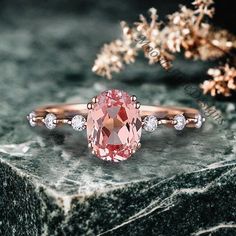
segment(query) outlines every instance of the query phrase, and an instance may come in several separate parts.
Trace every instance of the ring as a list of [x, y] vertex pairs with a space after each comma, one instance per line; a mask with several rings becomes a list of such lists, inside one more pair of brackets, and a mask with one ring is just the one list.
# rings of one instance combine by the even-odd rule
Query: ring
[[64, 125], [70, 125], [74, 130], [79, 131], [87, 129], [87, 133], [88, 145], [94, 155], [103, 160], [118, 162], [127, 159], [141, 147], [140, 141], [142, 129], [148, 132], [154, 132], [159, 126], [172, 127], [178, 130], [183, 130], [185, 127], [190, 128], [200, 128], [205, 121], [201, 114], [198, 110], [192, 108], [170, 107], [140, 105], [135, 95], [131, 96], [127, 93], [123, 91], [114, 89], [103, 92], [94, 98], [87, 104], [59, 104], [40, 107], [31, 112], [27, 117], [31, 126], [46, 126], [49, 130]]

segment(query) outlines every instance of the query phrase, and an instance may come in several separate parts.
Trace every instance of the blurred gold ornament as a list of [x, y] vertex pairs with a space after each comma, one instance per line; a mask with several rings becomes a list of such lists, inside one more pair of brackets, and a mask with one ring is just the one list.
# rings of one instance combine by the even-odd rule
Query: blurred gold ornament
[[234, 90], [235, 93], [236, 89], [236, 68], [232, 67], [229, 66], [229, 64], [225, 64], [224, 66], [216, 68], [210, 68], [208, 71], [208, 75], [210, 75], [214, 79], [209, 81], [204, 81], [204, 82], [201, 86], [203, 90], [204, 94], [209, 93], [213, 96], [215, 96], [219, 94], [226, 96], [230, 96]]
[[[234, 48], [236, 48], [236, 37], [225, 30], [218, 29], [206, 22], [206, 18], [212, 18], [215, 10], [212, 6], [214, 0], [195, 0], [192, 2], [193, 8], [188, 8], [185, 6], [180, 6], [180, 10], [168, 16], [165, 24], [161, 23], [158, 18], [157, 10], [154, 8], [149, 8], [150, 21], [144, 16], [140, 14], [139, 21], [134, 23], [130, 28], [126, 22], [121, 22], [122, 34], [122, 38], [114, 41], [108, 44], [105, 44], [98, 55], [94, 65], [92, 71], [101, 76], [111, 79], [114, 72], [118, 73], [123, 69], [125, 64], [134, 63], [139, 52], [142, 51], [144, 55], [148, 60], [149, 64], [159, 63], [164, 69], [169, 69], [174, 58], [175, 53], [183, 52], [186, 59], [194, 59], [207, 60], [219, 58], [229, 53]], [[218, 82], [215, 86], [215, 80], [206, 82], [202, 85], [205, 94], [210, 91], [207, 87], [216, 86], [215, 90], [211, 89], [211, 95], [221, 94], [228, 97], [233, 85], [229, 81], [226, 87]]]

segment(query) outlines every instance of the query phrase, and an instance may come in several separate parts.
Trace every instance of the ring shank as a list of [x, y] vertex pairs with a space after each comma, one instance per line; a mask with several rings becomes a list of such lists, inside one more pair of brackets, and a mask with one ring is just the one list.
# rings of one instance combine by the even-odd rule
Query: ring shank
[[[159, 120], [163, 120], [163, 124], [167, 126], [173, 126], [173, 119], [176, 115], [180, 114], [184, 115], [187, 121], [186, 127], [195, 127], [196, 119], [197, 116], [200, 112], [196, 109], [183, 107], [153, 106], [142, 105], [140, 108], [140, 114], [142, 118], [152, 115], [156, 116]], [[36, 115], [36, 119], [38, 123], [42, 123], [43, 119], [49, 113], [55, 114], [58, 119], [70, 121], [73, 116], [77, 115], [81, 115], [87, 118], [88, 113], [87, 104], [81, 104], [75, 103], [73, 104], [59, 104], [39, 107], [34, 111]]]
[[141, 115], [142, 116], [154, 115], [158, 118], [173, 118], [175, 115], [182, 114], [189, 118], [195, 118], [196, 115], [200, 113], [199, 112], [197, 109], [182, 107], [177, 107], [159, 106], [145, 106], [145, 105], [140, 107]]
[[49, 113], [53, 113], [54, 114], [59, 118], [70, 118], [74, 116], [75, 115], [82, 115], [86, 118], [88, 113], [87, 104], [80, 104], [76, 103], [74, 104], [60, 104], [44, 106], [40, 107], [35, 110], [36, 116], [42, 116], [42, 117]]

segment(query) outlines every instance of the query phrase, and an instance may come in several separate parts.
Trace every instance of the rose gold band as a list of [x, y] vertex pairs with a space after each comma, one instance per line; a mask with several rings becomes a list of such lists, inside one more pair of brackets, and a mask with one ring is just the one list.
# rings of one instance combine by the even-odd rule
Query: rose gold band
[[[158, 123], [164, 125], [168, 127], [172, 127], [177, 123], [174, 119], [175, 116], [181, 114], [185, 116], [186, 120], [186, 127], [194, 128], [197, 121], [197, 117], [200, 113], [197, 109], [181, 107], [172, 107], [152, 106], [148, 106], [144, 105], [140, 107], [140, 112], [142, 119], [147, 116], [153, 115], [157, 117]], [[39, 107], [34, 111], [35, 115], [34, 120], [37, 125], [43, 124], [44, 118], [48, 113], [52, 113], [56, 115], [57, 119], [56, 120], [57, 125], [65, 124], [69, 124], [73, 116], [77, 115], [81, 115], [87, 118], [88, 111], [87, 104], [79, 104], [59, 104]]]
[[186, 120], [186, 127], [193, 128], [195, 128], [195, 124], [197, 123], [197, 116], [198, 116], [200, 112], [196, 109], [183, 107], [178, 107], [158, 106], [147, 106], [145, 105], [140, 107], [141, 117], [143, 117], [153, 115], [157, 117], [159, 121], [159, 124], [163, 124], [171, 127], [177, 123], [174, 121], [174, 117], [177, 115], [181, 114], [185, 116]]

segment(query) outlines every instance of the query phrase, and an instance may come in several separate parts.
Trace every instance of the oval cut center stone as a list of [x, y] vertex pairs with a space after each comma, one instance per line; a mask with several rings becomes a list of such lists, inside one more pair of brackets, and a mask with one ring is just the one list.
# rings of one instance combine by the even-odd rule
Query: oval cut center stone
[[135, 103], [127, 93], [125, 92], [113, 89], [114, 90], [109, 90], [102, 93], [97, 97], [97, 101], [91, 110], [89, 110], [87, 120], [87, 133], [88, 141], [91, 145], [94, 154], [99, 158], [104, 160], [117, 161], [125, 160], [131, 156], [137, 148], [140, 140], [142, 128], [142, 122], [140, 114], [139, 109], [135, 108]]

